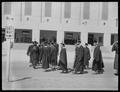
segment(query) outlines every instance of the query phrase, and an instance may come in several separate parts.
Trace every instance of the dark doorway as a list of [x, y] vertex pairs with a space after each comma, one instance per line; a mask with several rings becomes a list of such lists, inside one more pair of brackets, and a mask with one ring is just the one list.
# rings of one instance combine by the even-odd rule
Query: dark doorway
[[97, 40], [100, 45], [103, 46], [103, 35], [105, 34], [101, 33], [88, 33], [88, 44], [91, 44], [93, 46], [94, 39], [95, 40]]
[[2, 42], [6, 41], [5, 34], [5, 28], [3, 28], [2, 31]]
[[64, 43], [67, 45], [73, 45], [78, 41], [76, 40], [80, 40], [80, 32], [71, 32], [65, 31], [64, 34]]
[[118, 34], [111, 34], [111, 45], [116, 41], [118, 41]]
[[57, 40], [57, 31], [49, 30], [40, 30], [40, 43], [44, 42], [45, 41], [52, 41], [56, 42]]
[[15, 43], [31, 43], [32, 41], [32, 30], [30, 29], [15, 29]]

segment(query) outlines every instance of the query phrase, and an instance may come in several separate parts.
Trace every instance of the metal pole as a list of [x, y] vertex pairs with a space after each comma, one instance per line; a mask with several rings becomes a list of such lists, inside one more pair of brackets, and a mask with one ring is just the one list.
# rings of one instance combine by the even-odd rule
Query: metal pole
[[8, 49], [7, 50], [7, 68], [6, 66], [7, 70], [6, 68], [7, 72], [6, 71], [7, 75], [6, 73], [7, 77], [6, 75], [8, 83], [10, 80], [10, 55], [11, 51], [10, 46], [11, 39], [7, 39], [7, 45]]
[[41, 3], [41, 24], [42, 22], [42, 1]]

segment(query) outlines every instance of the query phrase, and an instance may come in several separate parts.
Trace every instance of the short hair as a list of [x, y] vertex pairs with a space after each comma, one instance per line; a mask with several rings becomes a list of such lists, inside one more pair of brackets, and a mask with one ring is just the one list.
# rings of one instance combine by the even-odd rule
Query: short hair
[[86, 43], [84, 44], [88, 46], [88, 43]]
[[80, 43], [81, 43], [81, 40], [76, 41]]
[[95, 43], [97, 43], [97, 40], [92, 41]]

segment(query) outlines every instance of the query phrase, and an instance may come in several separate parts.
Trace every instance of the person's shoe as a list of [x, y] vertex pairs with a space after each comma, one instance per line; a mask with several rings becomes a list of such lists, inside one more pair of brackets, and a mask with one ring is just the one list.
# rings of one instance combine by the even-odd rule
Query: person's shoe
[[118, 73], [114, 73], [114, 75], [118, 76]]
[[34, 69], [38, 69], [34, 66], [33, 67]]

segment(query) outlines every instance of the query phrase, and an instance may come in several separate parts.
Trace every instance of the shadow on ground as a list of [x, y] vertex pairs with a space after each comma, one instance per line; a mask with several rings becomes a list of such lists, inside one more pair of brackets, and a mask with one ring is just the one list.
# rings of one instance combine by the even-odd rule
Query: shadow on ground
[[24, 80], [33, 78], [31, 77], [24, 77], [24, 78], [12, 80], [8, 82], [15, 82]]

